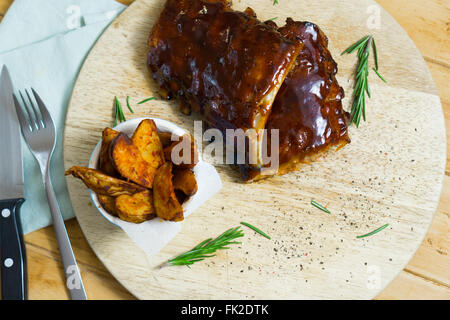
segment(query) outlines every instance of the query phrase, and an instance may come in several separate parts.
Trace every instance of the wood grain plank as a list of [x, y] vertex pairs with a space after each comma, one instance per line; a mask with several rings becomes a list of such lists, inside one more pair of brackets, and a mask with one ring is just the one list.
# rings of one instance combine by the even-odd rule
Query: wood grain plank
[[447, 66], [450, 66], [450, 53], [448, 40], [450, 37], [449, 19], [450, 15], [450, 2], [443, 0], [427, 1], [426, 4], [422, 1], [405, 1], [377, 0], [378, 3], [393, 16], [408, 33], [424, 56], [426, 58], [435, 60]]
[[[59, 259], [47, 250], [38, 247], [27, 245], [27, 251], [29, 283], [29, 299], [34, 300], [58, 300], [69, 299], [68, 293], [65, 287], [65, 278], [62, 265]], [[108, 273], [100, 273], [94, 270], [82, 263], [78, 263], [86, 290], [89, 299], [93, 300], [100, 299], [104, 300], [127, 299], [133, 299], [135, 298]]]
[[0, 0], [0, 15], [4, 16], [11, 4], [12, 4], [13, 0]]
[[[62, 271], [62, 265], [59, 251], [54, 231], [52, 226], [50, 226], [26, 235], [25, 240], [27, 248], [28, 260], [28, 269], [31, 273], [30, 278], [30, 299], [37, 295], [42, 299], [69, 299], [64, 285], [65, 281]], [[83, 235], [78, 223], [75, 219], [69, 219], [66, 223], [68, 234], [81, 272], [89, 299], [135, 299], [107, 270], [94, 253]], [[46, 270], [46, 274], [42, 274], [41, 269]]]
[[422, 244], [417, 252], [406, 268], [406, 270], [424, 277], [450, 286], [449, 270], [450, 262], [449, 249], [450, 251], [450, 241], [448, 236], [450, 233], [450, 177], [446, 176], [444, 179], [443, 191], [438, 209], [432, 224]]
[[404, 271], [402, 271], [389, 285], [382, 293], [377, 296], [376, 300], [413, 300], [417, 299], [426, 300], [446, 300], [450, 299], [450, 291], [448, 287], [438, 285], [433, 282]]
[[116, 0], [116, 1], [125, 5], [128, 6], [134, 2], [134, 0]]
[[426, 236], [424, 241], [415, 255], [405, 269], [405, 270], [439, 283], [445, 284], [450, 286], [449, 271], [450, 260], [449, 253], [449, 244], [448, 235], [450, 231], [449, 223], [448, 208], [447, 208], [446, 212], [438, 212], [428, 233]]
[[[95, 255], [84, 236], [76, 219], [70, 219], [65, 222], [68, 234], [76, 257], [78, 262], [88, 266], [92, 269], [100, 273], [109, 273], [104, 266]], [[49, 255], [52, 255], [55, 259], [60, 260], [59, 251], [53, 227], [49, 226], [38, 231], [25, 235], [25, 241], [27, 245], [38, 247], [47, 250]]]
[[439, 95], [443, 104], [443, 109], [450, 109], [449, 104], [450, 106], [450, 89], [448, 85], [450, 82], [450, 68], [429, 60], [425, 60], [427, 61], [427, 65], [431, 73], [439, 93]]
[[[450, 78], [450, 68], [441, 64], [434, 60], [430, 60], [426, 59], [427, 65], [431, 73], [439, 93], [442, 102], [448, 104], [450, 103], [450, 89], [448, 85]], [[449, 48], [450, 50], [450, 45]]]

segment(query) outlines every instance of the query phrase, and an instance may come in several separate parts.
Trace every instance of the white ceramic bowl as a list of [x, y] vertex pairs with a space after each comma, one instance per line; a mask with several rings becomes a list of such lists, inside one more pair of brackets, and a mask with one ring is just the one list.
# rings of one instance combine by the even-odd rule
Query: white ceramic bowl
[[[202, 161], [200, 152], [198, 155], [199, 163], [195, 166], [193, 170], [197, 180], [198, 192], [183, 203], [183, 209], [185, 218], [190, 214], [199, 206], [221, 188], [221, 181], [214, 167]], [[169, 132], [181, 137], [189, 132], [168, 121], [157, 118], [147, 117], [145, 118], [137, 118], [123, 122], [112, 129], [119, 131], [131, 136], [142, 120], [147, 119], [153, 119], [159, 132]], [[105, 219], [116, 226], [125, 230], [132, 230], [133, 226], [139, 225], [123, 221], [107, 212], [102, 206], [99, 201], [96, 193], [89, 189], [90, 195], [94, 205]], [[89, 168], [97, 169], [101, 146], [101, 141], [99, 141], [92, 153], [89, 163]], [[143, 225], [148, 224], [157, 219], [141, 223], [139, 229], [142, 229]]]

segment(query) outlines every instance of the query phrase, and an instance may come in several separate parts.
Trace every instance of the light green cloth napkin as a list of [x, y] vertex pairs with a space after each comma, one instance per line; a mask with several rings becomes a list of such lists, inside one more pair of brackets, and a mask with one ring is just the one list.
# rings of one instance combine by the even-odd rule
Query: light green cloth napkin
[[[52, 160], [51, 175], [58, 201], [65, 219], [73, 217], [74, 215], [67, 189], [64, 173], [63, 154], [62, 145], [66, 112], [67, 107], [77, 75], [83, 62], [92, 46], [107, 26], [126, 7], [112, 0], [15, 0], [0, 24], [0, 67], [6, 64], [12, 76], [15, 89], [34, 88], [45, 102], [51, 113], [57, 129], [57, 146]], [[23, 140], [22, 145], [26, 200], [21, 211], [21, 219], [24, 234], [52, 224], [50, 214], [38, 165]]]

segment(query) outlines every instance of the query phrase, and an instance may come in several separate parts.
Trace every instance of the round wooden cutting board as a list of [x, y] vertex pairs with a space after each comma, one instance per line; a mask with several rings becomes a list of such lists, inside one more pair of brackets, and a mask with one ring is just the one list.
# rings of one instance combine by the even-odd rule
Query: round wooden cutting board
[[[440, 101], [430, 73], [421, 55], [404, 30], [380, 7], [372, 0], [319, 1], [281, 0], [274, 6], [272, 0], [235, 0], [234, 9], [243, 10], [250, 5], [262, 20], [276, 17], [280, 26], [287, 17], [314, 22], [322, 28], [329, 38], [331, 51], [339, 66], [338, 80], [346, 91], [345, 108], [349, 110], [356, 56], [340, 56], [340, 52], [364, 35], [373, 34], [377, 42], [381, 73], [389, 82], [384, 84], [372, 71], [369, 79], [373, 97], [368, 101], [367, 120], [358, 128], [350, 127], [351, 144], [298, 172], [251, 184], [242, 184], [237, 172], [225, 165], [216, 166], [223, 182], [223, 189], [182, 223], [182, 230], [163, 251], [153, 257], [146, 256], [123, 232], [106, 221], [91, 203], [88, 191], [80, 181], [72, 178], [67, 179], [72, 202], [79, 222], [92, 248], [111, 273], [136, 297], [143, 299], [372, 299], [404, 268], [424, 238], [440, 198], [446, 155], [445, 127]], [[101, 129], [112, 125], [112, 103], [115, 95], [125, 104], [125, 97], [130, 95], [135, 114], [123, 107], [127, 118], [150, 116], [166, 119], [192, 132], [194, 116], [185, 116], [179, 112], [178, 103], [156, 100], [140, 105], [135, 103], [149, 96], [159, 96], [146, 68], [147, 37], [164, 4], [164, 0], [137, 0], [105, 32], [87, 58], [76, 83], [67, 116], [64, 146], [66, 168], [76, 165], [87, 165], [91, 152], [101, 137]], [[241, 243], [191, 267], [159, 267], [163, 262], [193, 247], [204, 239], [217, 236], [230, 227], [238, 226], [243, 220], [260, 228], [271, 236], [269, 240], [244, 227], [245, 235]], [[391, 226], [374, 236], [361, 239], [355, 237], [369, 232], [387, 223]], [[313, 199], [328, 207], [330, 215], [310, 205]], [[377, 28], [377, 11], [380, 23]]]

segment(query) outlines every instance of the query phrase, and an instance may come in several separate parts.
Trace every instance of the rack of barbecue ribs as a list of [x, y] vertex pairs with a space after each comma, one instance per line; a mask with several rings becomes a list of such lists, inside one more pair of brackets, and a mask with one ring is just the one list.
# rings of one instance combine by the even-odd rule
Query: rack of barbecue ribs
[[[256, 133], [264, 128], [274, 99], [286, 76], [292, 68], [303, 45], [299, 42], [287, 40], [278, 32], [245, 12], [232, 11], [230, 1], [180, 0], [168, 0], [157, 22], [153, 27], [149, 40], [150, 50], [148, 56], [148, 64], [154, 78], [160, 87], [163, 96], [167, 98], [176, 97], [180, 99], [182, 112], [189, 114], [191, 109], [201, 114], [208, 125], [224, 132], [228, 129], [241, 129], [245, 132], [252, 128]], [[257, 135], [249, 142], [252, 146], [254, 163], [258, 161], [257, 146], [262, 140]]]
[[[304, 163], [308, 163], [316, 159], [329, 149], [338, 149], [350, 142], [346, 123], [347, 117], [342, 108], [342, 100], [345, 93], [336, 80], [337, 66], [328, 49], [328, 38], [317, 25], [309, 22], [298, 22], [288, 18], [285, 25], [277, 30], [288, 39], [299, 39], [304, 43], [304, 47], [298, 56], [294, 67], [287, 76], [274, 101], [266, 126], [268, 134], [267, 142], [270, 146], [270, 133], [272, 129], [279, 129], [279, 165], [275, 174], [282, 175], [300, 168]], [[262, 174], [260, 168], [256, 168], [247, 164], [241, 166], [241, 174], [244, 180], [257, 180], [265, 177], [271, 173]], [[276, 29], [277, 25], [272, 21], [265, 22]]]
[[[338, 68], [327, 48], [327, 38], [318, 27], [310, 23], [298, 22], [288, 19], [286, 26], [278, 29], [274, 22], [260, 22], [251, 8], [242, 12], [231, 10], [231, 0], [167, 0], [162, 12], [149, 37], [148, 67], [159, 87], [161, 95], [167, 99], [179, 98], [182, 113], [190, 114], [191, 110], [199, 113], [207, 124], [224, 132], [228, 129], [241, 129], [245, 132], [252, 130], [258, 134], [247, 136], [246, 163], [239, 163], [242, 178], [246, 181], [254, 181], [271, 175], [282, 174], [295, 170], [303, 163], [333, 147], [342, 146], [349, 142], [346, 123], [341, 101], [344, 94], [335, 77]], [[279, 167], [275, 170], [264, 170], [270, 164], [264, 164], [261, 151], [271, 140], [270, 130], [267, 136], [262, 135], [260, 129], [279, 129]]]

